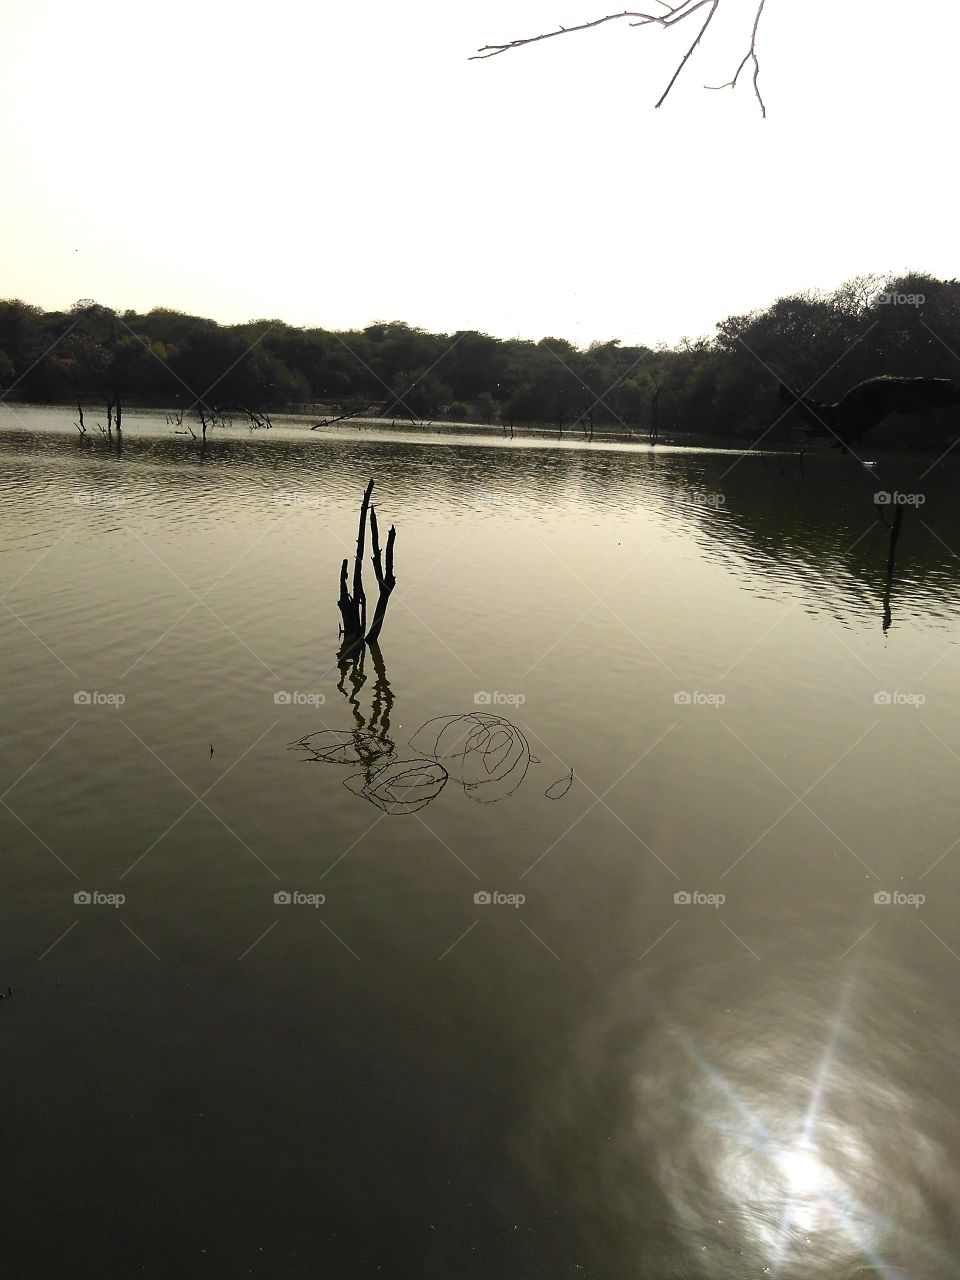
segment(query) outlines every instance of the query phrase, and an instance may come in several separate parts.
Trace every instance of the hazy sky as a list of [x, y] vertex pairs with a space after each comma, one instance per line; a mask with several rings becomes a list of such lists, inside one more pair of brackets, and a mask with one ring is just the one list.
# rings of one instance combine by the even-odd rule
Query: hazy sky
[[859, 272], [914, 269], [957, 275], [956, 150], [946, 134], [957, 118], [957, 11], [947, 3], [913, 6], [874, 0], [768, 0], [759, 39], [766, 122], [748, 88], [709, 93], [700, 86], [727, 80], [746, 48], [754, 0], [723, 0], [711, 31], [663, 109], [652, 108], [691, 37], [693, 19], [669, 33], [614, 24], [480, 62], [466, 61], [475, 47], [616, 11], [602, 0], [376, 0], [166, 1], [158, 6], [111, 0], [5, 0], [0, 8], [0, 244], [0, 294], [61, 308], [85, 296], [117, 308], [163, 305], [228, 321], [267, 317], [337, 329], [393, 318], [439, 331], [476, 327], [495, 335], [654, 342], [712, 333], [715, 321], [809, 287], [830, 287]]

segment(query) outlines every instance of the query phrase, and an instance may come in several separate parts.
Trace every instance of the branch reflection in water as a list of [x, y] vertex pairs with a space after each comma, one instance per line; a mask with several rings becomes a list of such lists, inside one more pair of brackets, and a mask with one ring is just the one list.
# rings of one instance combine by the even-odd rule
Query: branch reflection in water
[[[500, 801], [519, 789], [531, 764], [539, 764], [521, 730], [501, 716], [482, 711], [431, 718], [408, 739], [416, 755], [399, 758], [389, 723], [394, 699], [379, 646], [371, 645], [339, 660], [340, 676], [337, 687], [351, 708], [356, 726], [351, 729], [326, 729], [309, 733], [289, 744], [289, 749], [306, 752], [308, 764], [359, 765], [361, 770], [344, 779], [344, 786], [393, 817], [416, 812], [437, 798], [449, 779], [459, 784], [470, 799], [485, 804]], [[374, 669], [370, 714], [364, 715], [360, 694], [368, 680], [363, 664], [368, 650]], [[563, 798], [574, 781], [572, 771], [549, 786], [544, 794], [551, 799]]]

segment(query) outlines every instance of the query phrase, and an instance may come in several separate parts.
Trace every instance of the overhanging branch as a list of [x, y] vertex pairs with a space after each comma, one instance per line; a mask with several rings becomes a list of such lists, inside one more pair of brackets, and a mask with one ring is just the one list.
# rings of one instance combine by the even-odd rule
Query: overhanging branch
[[[702, 10], [707, 11], [699, 31], [678, 65], [665, 90], [655, 105], [658, 109], [663, 104], [686, 65], [701, 42], [723, 0], [685, 0], [678, 4], [669, 4], [664, 0], [656, 0], [666, 12], [660, 13], [626, 10], [571, 26], [529, 37], [520, 38], [501, 44], [484, 45], [470, 60], [482, 60], [519, 48], [556, 37], [585, 31], [613, 22], [626, 21], [631, 28], [653, 25], [666, 29], [676, 25]], [[759, 89], [759, 63], [756, 51], [757, 33], [766, 0], [758, 0], [749, 49], [731, 81], [719, 86], [704, 86], [708, 88], [735, 88], [745, 66], [752, 61], [754, 67], [753, 80], [754, 92], [765, 119], [766, 108]]]
[[738, 80], [746, 65], [752, 61], [753, 65], [753, 88], [764, 118], [766, 118], [766, 108], [759, 89], [759, 80], [760, 66], [756, 51], [757, 32], [766, 0], [759, 0], [752, 30], [750, 46], [748, 50], [731, 81], [717, 86], [703, 86], [708, 89], [736, 88]]

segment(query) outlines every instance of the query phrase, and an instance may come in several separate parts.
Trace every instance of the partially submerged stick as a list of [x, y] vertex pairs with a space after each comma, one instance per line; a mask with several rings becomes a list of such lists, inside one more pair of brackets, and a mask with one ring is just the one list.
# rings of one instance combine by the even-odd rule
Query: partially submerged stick
[[371, 627], [366, 639], [367, 644], [372, 646], [376, 645], [383, 625], [389, 598], [396, 584], [393, 568], [393, 557], [396, 534], [395, 527], [391, 525], [387, 538], [386, 549], [386, 564], [385, 571], [382, 559], [377, 520], [375, 509], [371, 507], [370, 512], [371, 532], [373, 551], [373, 564], [379, 590], [378, 598]]
[[883, 595], [883, 616], [882, 629], [885, 633], [891, 625], [892, 619], [891, 599], [894, 581], [897, 545], [900, 535], [903, 519], [904, 509], [902, 505], [897, 505], [890, 529], [890, 535], [888, 557], [885, 579], [885, 589]]
[[[356, 549], [352, 578], [352, 594], [348, 585], [349, 561], [346, 557], [341, 564], [338, 606], [342, 621], [342, 636], [341, 657], [358, 653], [364, 645], [376, 646], [384, 621], [389, 598], [396, 584], [394, 573], [394, 547], [396, 536], [395, 527], [391, 526], [387, 537], [385, 561], [381, 548], [376, 514], [370, 503], [375, 481], [371, 478], [366, 487], [360, 509]], [[370, 630], [367, 632], [367, 605], [362, 576], [368, 512], [370, 519], [373, 567], [379, 590]]]

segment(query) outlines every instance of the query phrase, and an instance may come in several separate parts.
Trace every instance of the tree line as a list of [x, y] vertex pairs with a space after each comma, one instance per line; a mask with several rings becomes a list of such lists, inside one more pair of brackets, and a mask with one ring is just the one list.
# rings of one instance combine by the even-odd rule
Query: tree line
[[[46, 311], [18, 300], [0, 301], [0, 394], [34, 402], [99, 404], [120, 395], [125, 403], [190, 410], [240, 406], [259, 414], [302, 410], [322, 417], [364, 412], [393, 419], [471, 421], [496, 425], [549, 425], [562, 430], [648, 432], [758, 438], [777, 422], [770, 444], [784, 440], [789, 420], [777, 398], [777, 378], [830, 401], [864, 378], [885, 374], [954, 377], [960, 351], [960, 282], [920, 274], [891, 278], [860, 276], [829, 293], [811, 291], [779, 299], [766, 308], [722, 320], [714, 336], [651, 348], [606, 341], [579, 348], [562, 338], [500, 339], [473, 330], [437, 335], [395, 320], [339, 332], [262, 319], [228, 326], [168, 309], [119, 312], [85, 299], [66, 311]], [[885, 428], [889, 442], [939, 441], [955, 431], [952, 412], [915, 422], [900, 420]]]

